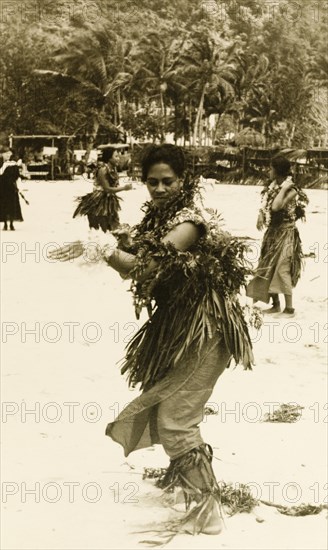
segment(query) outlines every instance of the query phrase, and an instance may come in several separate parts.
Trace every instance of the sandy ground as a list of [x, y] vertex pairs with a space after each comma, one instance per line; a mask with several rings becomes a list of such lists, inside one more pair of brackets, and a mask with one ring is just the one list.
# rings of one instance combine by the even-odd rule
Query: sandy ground
[[[61, 243], [88, 236], [86, 219], [71, 220], [75, 197], [90, 190], [90, 183], [81, 180], [72, 182], [24, 182], [30, 206], [22, 205], [25, 221], [13, 232], [1, 232], [2, 338], [2, 549], [75, 550], [132, 549], [146, 547], [139, 541], [155, 537], [139, 532], [159, 527], [160, 523], [178, 515], [150, 480], [142, 480], [143, 467], [167, 466], [168, 460], [160, 446], [136, 452], [125, 459], [120, 447], [104, 435], [105, 426], [138, 392], [129, 390], [116, 364], [123, 356], [127, 340], [137, 328], [128, 285], [103, 264], [78, 261], [65, 264], [51, 262], [46, 255], [51, 243]], [[267, 318], [260, 333], [252, 332], [257, 364], [252, 372], [231, 368], [221, 377], [210, 400], [216, 415], [205, 417], [202, 426], [203, 438], [214, 446], [214, 466], [218, 479], [226, 482], [250, 484], [255, 496], [263, 500], [290, 506], [304, 503], [327, 503], [326, 461], [327, 423], [326, 345], [327, 341], [327, 195], [325, 191], [309, 190], [310, 202], [307, 224], [300, 226], [305, 253], [315, 252], [315, 258], [308, 258], [302, 279], [295, 292], [296, 318], [287, 320]], [[296, 518], [281, 515], [275, 508], [261, 504], [252, 514], [239, 514], [225, 520], [226, 528], [220, 536], [177, 536], [166, 548], [309, 550], [326, 548], [326, 510], [319, 515]], [[251, 258], [257, 260], [261, 235], [255, 228], [260, 189], [254, 187], [206, 185], [205, 203], [223, 213], [228, 231], [255, 239]], [[301, 419], [293, 424], [265, 423], [261, 421], [270, 408], [289, 401], [303, 406]], [[135, 223], [140, 217], [139, 207], [146, 198], [146, 188], [135, 184], [135, 190], [125, 193], [121, 216], [123, 222]]]

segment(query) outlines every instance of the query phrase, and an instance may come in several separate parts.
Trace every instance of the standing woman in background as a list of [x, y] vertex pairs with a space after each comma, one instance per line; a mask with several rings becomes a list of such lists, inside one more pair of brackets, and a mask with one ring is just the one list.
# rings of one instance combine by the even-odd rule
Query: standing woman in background
[[12, 165], [16, 165], [16, 160], [14, 159], [14, 155], [12, 150], [8, 150], [2, 153], [2, 163], [0, 169], [0, 176], [2, 175], [7, 167], [8, 166]]
[[[20, 192], [18, 186], [21, 180], [19, 168], [15, 161], [9, 161], [3, 172], [0, 176], [0, 221], [4, 222], [3, 230], [8, 230], [8, 221], [10, 224], [10, 230], [15, 230], [13, 223], [15, 221], [23, 221], [19, 197]], [[26, 203], [28, 203], [25, 198]]]
[[300, 236], [295, 223], [299, 218], [305, 220], [305, 208], [308, 203], [308, 199], [304, 192], [294, 183], [291, 173], [291, 165], [288, 159], [282, 156], [277, 156], [272, 161], [270, 177], [272, 181], [270, 185], [265, 187], [262, 193], [262, 202], [257, 222], [257, 230], [267, 227], [262, 244], [260, 258], [254, 279], [248, 284], [247, 295], [253, 298], [254, 302], [259, 301], [267, 303], [272, 299], [272, 308], [265, 310], [265, 313], [281, 313], [279, 294], [284, 294], [285, 302], [285, 308], [281, 315], [285, 317], [294, 316], [295, 312], [292, 299], [292, 290], [296, 285], [301, 275], [302, 263], [303, 256]]
[[119, 192], [132, 189], [132, 185], [128, 184], [121, 186], [119, 184], [119, 177], [117, 172], [117, 168], [119, 157], [117, 151], [113, 148], [107, 148], [102, 155], [102, 163], [97, 167], [95, 175], [95, 180], [93, 192], [89, 193], [78, 199], [79, 203], [72, 217], [87, 215], [90, 229], [93, 228], [97, 230], [101, 228], [103, 232], [115, 230], [119, 225], [119, 215], [118, 213], [121, 208], [119, 202], [121, 198], [117, 196]]

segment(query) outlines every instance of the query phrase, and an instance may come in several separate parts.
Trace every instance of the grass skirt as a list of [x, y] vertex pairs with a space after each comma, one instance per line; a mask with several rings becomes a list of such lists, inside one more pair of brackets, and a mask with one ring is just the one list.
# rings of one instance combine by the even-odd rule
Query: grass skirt
[[196, 356], [200, 357], [204, 343], [212, 338], [218, 341], [222, 338], [228, 350], [237, 363], [243, 363], [246, 368], [251, 369], [253, 362], [252, 347], [247, 327], [239, 303], [230, 301], [211, 290], [208, 295], [198, 298], [194, 295], [179, 305], [173, 304], [170, 308], [163, 305], [157, 307], [151, 317], [139, 330], [129, 342], [125, 359], [121, 372], [128, 375], [129, 384], [133, 386], [141, 382], [141, 389], [147, 389], [151, 387], [179, 365], [180, 361], [192, 347]]
[[98, 229], [101, 228], [104, 232], [116, 229], [119, 223], [119, 217], [118, 213], [121, 209], [120, 202], [121, 198], [115, 193], [108, 193], [102, 190], [96, 190], [77, 199], [78, 205], [73, 215], [73, 218], [80, 216], [87, 216], [89, 221], [90, 228]]

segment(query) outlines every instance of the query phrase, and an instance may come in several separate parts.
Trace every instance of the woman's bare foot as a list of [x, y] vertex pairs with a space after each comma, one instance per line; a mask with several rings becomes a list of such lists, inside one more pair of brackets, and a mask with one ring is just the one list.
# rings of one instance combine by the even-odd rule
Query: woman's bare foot
[[205, 534], [212, 535], [216, 535], [222, 532], [224, 525], [223, 521], [219, 513], [218, 507], [214, 506], [211, 514], [204, 526], [201, 532]]
[[[212, 509], [209, 513], [204, 525], [200, 532], [204, 534], [213, 535], [217, 535], [221, 533], [223, 529], [224, 525], [223, 519], [220, 515], [217, 504], [215, 503], [212, 508]], [[183, 528], [184, 532], [194, 535], [198, 533], [198, 531], [195, 525], [195, 519], [191, 519], [184, 524]]]

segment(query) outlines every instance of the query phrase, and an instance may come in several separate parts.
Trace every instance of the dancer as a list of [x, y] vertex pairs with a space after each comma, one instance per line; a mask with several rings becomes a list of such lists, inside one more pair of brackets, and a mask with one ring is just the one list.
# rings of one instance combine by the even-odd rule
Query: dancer
[[4, 171], [0, 176], [0, 221], [4, 222], [3, 230], [8, 230], [8, 222], [10, 225], [10, 230], [15, 230], [13, 221], [23, 221], [19, 197], [20, 194], [27, 204], [29, 204], [23, 195], [19, 190], [19, 185], [21, 181], [19, 168], [15, 161], [8, 161]]
[[[177, 486], [182, 487], [186, 501], [187, 513], [174, 527], [174, 531], [215, 534], [222, 530], [222, 521], [219, 510], [220, 490], [212, 466], [212, 448], [202, 440], [199, 425], [203, 418], [204, 407], [211, 395], [216, 382], [233, 357], [237, 363], [242, 362], [247, 369], [251, 368], [253, 361], [252, 347], [242, 309], [238, 301], [239, 288], [245, 285], [249, 269], [243, 259], [246, 249], [244, 243], [220, 229], [217, 217], [196, 204], [198, 184], [188, 177], [183, 150], [173, 145], [166, 144], [152, 147], [147, 150], [142, 162], [142, 177], [147, 186], [151, 199], [144, 207], [145, 216], [141, 222], [128, 233], [117, 231], [118, 249], [109, 244], [102, 249], [103, 260], [125, 278], [132, 278], [132, 288], [137, 317], [143, 307], [148, 308], [149, 318], [129, 343], [122, 373], [127, 374], [130, 385], [140, 384], [142, 394], [126, 407], [116, 420], [107, 426], [106, 434], [122, 445], [126, 457], [133, 451], [160, 443], [170, 458], [170, 464], [162, 484], [167, 490]], [[79, 241], [53, 252], [50, 257], [64, 261], [82, 254], [84, 245]]]
[[119, 177], [117, 171], [117, 166], [119, 159], [117, 151], [113, 148], [104, 149], [102, 156], [102, 163], [96, 168], [94, 188], [93, 192], [79, 198], [79, 204], [72, 217], [87, 215], [90, 229], [93, 228], [97, 230], [101, 228], [104, 233], [108, 231], [116, 229], [119, 225], [119, 217], [118, 213], [121, 208], [119, 202], [122, 199], [117, 195], [119, 192], [132, 189], [132, 184], [128, 184], [121, 186], [119, 184]]
[[287, 317], [292, 317], [296, 314], [293, 305], [292, 289], [296, 286], [301, 274], [302, 264], [302, 251], [301, 242], [298, 230], [295, 225], [296, 220], [300, 219], [305, 220], [305, 208], [308, 203], [308, 199], [305, 193], [295, 184], [291, 175], [291, 166], [289, 160], [282, 156], [277, 156], [272, 161], [271, 174], [272, 183], [262, 191], [262, 203], [257, 222], [257, 230], [267, 227], [262, 244], [260, 258], [254, 279], [250, 282], [247, 288], [247, 295], [253, 298], [253, 302], [260, 301], [267, 303], [272, 299], [272, 307], [264, 311], [269, 314], [281, 312], [279, 294], [284, 294], [285, 302], [285, 308], [280, 316]]

